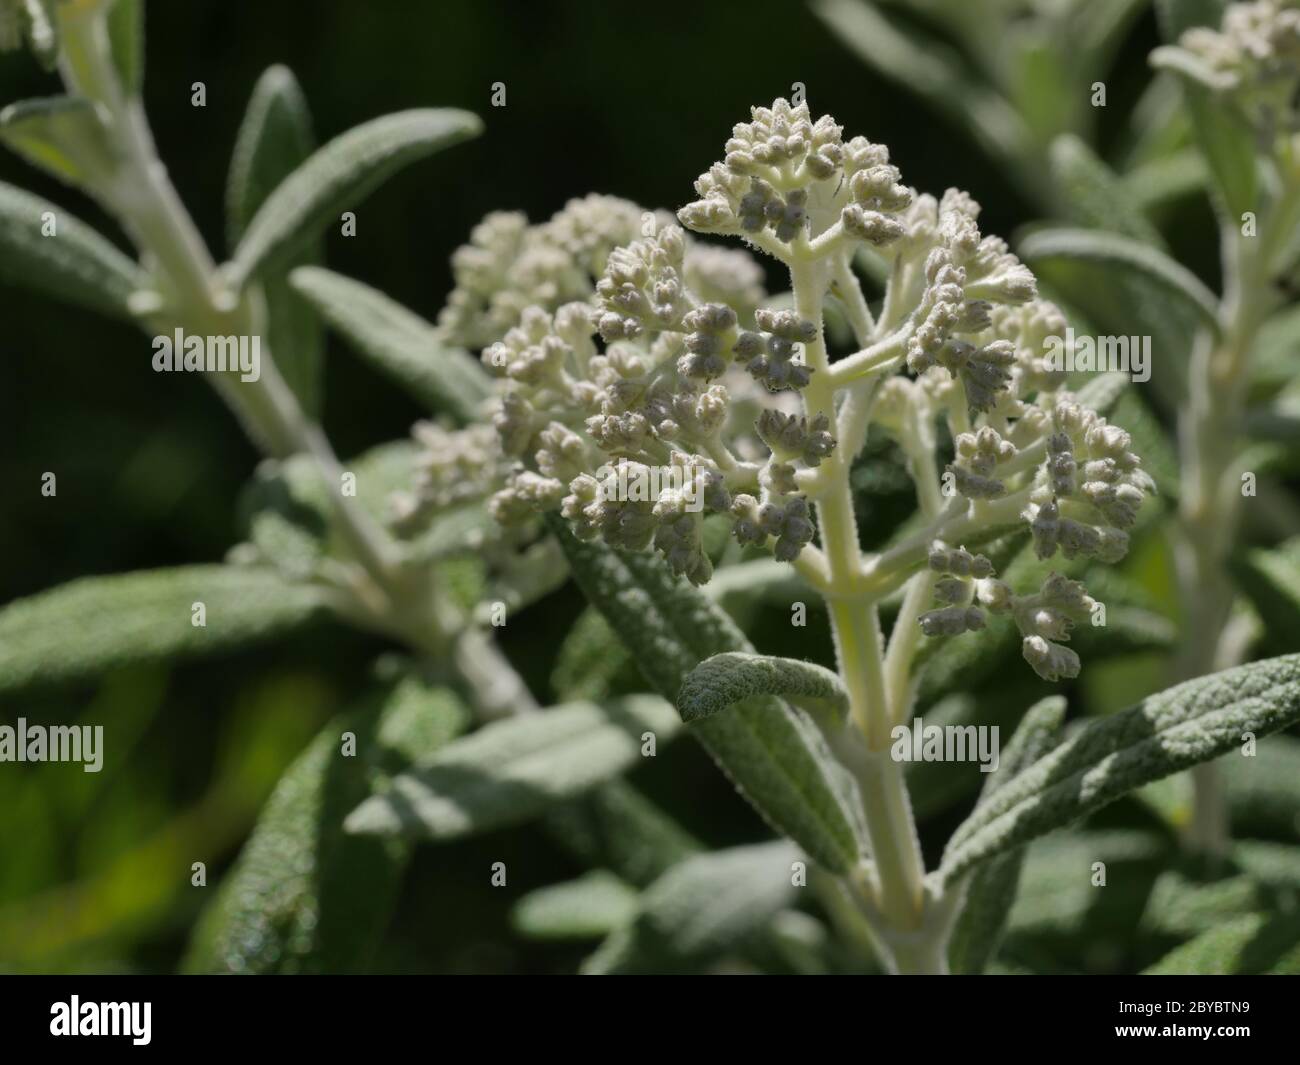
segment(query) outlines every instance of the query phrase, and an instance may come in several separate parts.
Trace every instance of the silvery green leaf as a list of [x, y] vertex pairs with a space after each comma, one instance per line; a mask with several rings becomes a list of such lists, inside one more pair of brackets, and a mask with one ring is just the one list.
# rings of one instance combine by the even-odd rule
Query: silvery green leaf
[[1050, 162], [1054, 178], [1063, 193], [1063, 201], [1072, 219], [1082, 225], [1126, 234], [1153, 247], [1163, 248], [1163, 239], [1139, 206], [1127, 199], [1127, 191], [1118, 175], [1081, 139], [1073, 134], [1062, 134], [1053, 141], [1050, 150]]
[[1300, 624], [1300, 536], [1271, 548], [1248, 548], [1237, 555], [1229, 562], [1236, 583], [1249, 599], [1261, 617], [1266, 637], [1272, 637], [1274, 642], [1286, 642]]
[[1271, 916], [1261, 913], [1236, 918], [1223, 923], [1175, 949], [1154, 965], [1144, 971], [1144, 975], [1177, 975], [1300, 974], [1300, 918], [1295, 915]]
[[848, 709], [848, 694], [836, 673], [817, 664], [799, 660], [741, 652], [726, 652], [710, 656], [687, 675], [677, 696], [677, 707], [688, 724], [707, 718], [749, 698], [760, 695], [780, 696], [802, 705], [805, 699], [822, 705], [836, 721], [843, 721]]
[[609, 937], [582, 968], [586, 974], [690, 971], [726, 953], [742, 950], [761, 934], [773, 916], [788, 905], [795, 895], [793, 864], [801, 859], [799, 850], [785, 840], [752, 846], [736, 847], [695, 856], [671, 868], [644, 891], [634, 921]]
[[928, 104], [970, 132], [994, 158], [1004, 163], [1033, 190], [1042, 188], [1031, 170], [1020, 165], [1029, 143], [1029, 133], [1022, 119], [1005, 99], [964, 73], [969, 64], [944, 41], [912, 31], [904, 22], [887, 16], [874, 4], [851, 0], [817, 0], [812, 10], [859, 59], [884, 76], [923, 97]]
[[632, 655], [602, 614], [593, 607], [586, 607], [569, 629], [560, 646], [551, 678], [551, 687], [564, 699], [600, 699], [617, 692], [619, 681], [628, 675], [639, 681], [639, 677], [632, 665]]
[[502, 604], [509, 617], [543, 599], [565, 585], [568, 579], [567, 564], [558, 546], [551, 539], [543, 539], [516, 551], [506, 553], [497, 563], [486, 598], [479, 606], [481, 613], [490, 624], [494, 604]]
[[[856, 800], [814, 726], [776, 698], [762, 697], [749, 702], [742, 713], [723, 714], [695, 723], [692, 730], [740, 792], [776, 830], [796, 841], [807, 853], [831, 871], [844, 872], [856, 866], [867, 851], [865, 832], [857, 815]], [[688, 584], [673, 577], [657, 558], [616, 552], [600, 544], [577, 541], [557, 517], [548, 522], [563, 547], [580, 588], [627, 645], [647, 681], [668, 699], [675, 698], [689, 671], [710, 655], [728, 651], [753, 652], [746, 638], [716, 605]]]
[[1295, 353], [1300, 347], [1300, 304], [1280, 308], [1261, 324], [1249, 352], [1249, 361], [1252, 392], [1256, 389], [1271, 395], [1281, 391], [1288, 386], [1294, 387], [1295, 375]]
[[534, 890], [517, 901], [511, 911], [511, 922], [516, 932], [528, 938], [538, 940], [564, 940], [601, 938], [629, 922], [638, 910], [638, 895], [635, 889], [605, 870], [594, 870], [575, 880]]
[[416, 109], [388, 115], [360, 125], [328, 142], [276, 187], [249, 222], [229, 267], [229, 281], [238, 289], [266, 267], [289, 258], [299, 248], [320, 236], [327, 226], [337, 221], [341, 212], [352, 209], [389, 176], [407, 164], [480, 133], [482, 122], [470, 113], [452, 109]]
[[1125, 395], [1130, 383], [1128, 375], [1117, 372], [1099, 373], [1076, 391], [1076, 397], [1079, 403], [1099, 414], [1107, 415]]
[[663, 743], [681, 727], [672, 706], [653, 696], [631, 696], [602, 703], [568, 703], [543, 712], [496, 721], [395, 778], [387, 789], [366, 799], [347, 817], [346, 828], [352, 832], [448, 840], [520, 822], [540, 814], [556, 802], [573, 797], [630, 769], [640, 756], [644, 733], [651, 733]]
[[445, 346], [432, 326], [411, 311], [371, 287], [327, 270], [315, 268], [295, 269], [290, 280], [297, 291], [374, 366], [432, 411], [449, 413], [464, 423], [480, 417], [483, 402], [492, 392], [492, 380], [477, 361], [463, 349]]
[[[136, 264], [98, 233], [60, 207], [12, 186], [0, 182], [0, 275], [6, 280], [116, 317], [129, 318], [128, 300], [132, 292], [149, 284]], [[43, 234], [44, 215], [54, 216], [56, 236]]]
[[939, 870], [940, 879], [948, 883], [980, 864], [1035, 837], [1072, 822], [1148, 782], [1212, 759], [1240, 746], [1242, 734], [1249, 731], [1261, 737], [1300, 720], [1300, 654], [1253, 663], [1189, 681], [1148, 698], [1131, 709], [1087, 724], [1052, 752], [995, 793], [952, 835]]
[[1229, 919], [1262, 911], [1267, 905], [1267, 894], [1253, 878], [1247, 875], [1238, 875], [1204, 882], [1193, 879], [1180, 870], [1170, 869], [1160, 874], [1152, 887], [1142, 921], [1142, 931], [1147, 935], [1180, 938], [1189, 938], [1209, 930]]
[[1148, 211], [1167, 202], [1186, 196], [1203, 189], [1208, 179], [1207, 167], [1202, 156], [1193, 149], [1184, 148], [1141, 164], [1123, 175], [1121, 181], [1127, 199], [1141, 210]]
[[1246, 839], [1235, 842], [1232, 847], [1231, 856], [1233, 865], [1270, 890], [1281, 892], [1300, 890], [1300, 848], [1292, 844], [1285, 844]]
[[272, 65], [261, 75], [252, 92], [237, 134], [226, 183], [226, 218], [228, 242], [234, 248], [257, 212], [275, 190], [315, 149], [315, 140], [309, 110], [301, 88], [291, 70], [281, 65]]
[[[396, 770], [452, 741], [467, 726], [471, 715], [453, 694], [408, 674], [374, 692], [351, 711], [328, 724], [282, 776], [231, 872], [223, 878], [217, 897], [201, 918], [183, 967], [188, 971], [239, 973], [331, 973], [364, 971], [383, 933], [397, 896], [409, 851], [403, 840], [352, 836], [342, 830], [345, 815]], [[343, 753], [345, 732], [355, 736], [355, 754]]]
[[[170, 661], [217, 654], [273, 639], [327, 614], [327, 603], [321, 589], [287, 583], [272, 569], [257, 567], [198, 565], [79, 579], [0, 608], [0, 692], [14, 693], [33, 685], [81, 682], [111, 669], [142, 662]], [[206, 625], [192, 625], [194, 604], [204, 604]]]
[[1279, 735], [1258, 744], [1252, 757], [1237, 753], [1220, 761], [1218, 767], [1224, 787], [1232, 825], [1235, 832], [1300, 843], [1300, 739], [1287, 735]]
[[268, 460], [259, 465], [253, 480], [241, 497], [241, 508], [246, 514], [250, 541], [262, 559], [273, 565], [290, 580], [308, 580], [314, 575], [327, 548], [330, 531], [326, 491], [315, 468], [304, 455], [283, 461]]
[[[978, 868], [970, 878], [949, 945], [949, 962], [953, 973], [981, 973], [998, 949], [1017, 890], [1024, 856], [1022, 848], [1002, 854]], [[1051, 696], [1030, 707], [1000, 758], [998, 768], [989, 776], [976, 806], [976, 810], [1021, 772], [1051, 750], [1059, 741], [1067, 703], [1062, 696]]]
[[1020, 244], [1020, 255], [1034, 266], [1046, 260], [1061, 259], [1091, 264], [1101, 270], [1125, 270], [1147, 280], [1197, 314], [1205, 325], [1218, 331], [1218, 300], [1195, 275], [1163, 252], [1122, 235], [1094, 230], [1059, 228], [1044, 228], [1027, 235]]
[[107, 24], [113, 61], [123, 86], [129, 95], [139, 95], [143, 86], [145, 53], [144, 30], [144, 10], [145, 0], [113, 0], [109, 10]]
[[[1070, 831], [1034, 840], [1025, 850], [1017, 897], [1009, 915], [1004, 954], [1019, 953], [1028, 945], [1051, 941], [1070, 944], [1105, 938], [1131, 939], [1156, 876], [1171, 861], [1171, 845], [1166, 836], [1127, 828], [1076, 832]], [[1104, 889], [1095, 883], [1098, 862], [1104, 867], [1107, 879]]]
[[633, 787], [622, 780], [615, 780], [596, 788], [577, 799], [554, 807], [543, 819], [548, 831], [564, 848], [585, 863], [607, 868], [632, 885], [645, 886], [676, 864], [701, 851], [703, 846], [675, 821]]
[[752, 603], [767, 603], [788, 606], [795, 601], [803, 599], [812, 607], [817, 600], [812, 591], [790, 565], [771, 558], [759, 558], [724, 566], [716, 570], [712, 578], [702, 589], [705, 595], [717, 602], [733, 617]]
[[[226, 203], [228, 240], [234, 247], [258, 209], [279, 184], [311, 155], [316, 143], [306, 102], [293, 73], [282, 66], [272, 66], [260, 77], [249, 102], [237, 136], [227, 180]], [[267, 309], [267, 339], [277, 367], [307, 412], [318, 416], [321, 400], [325, 334], [317, 313], [288, 283], [283, 271], [268, 272], [263, 287]], [[283, 269], [320, 262], [324, 243], [319, 237], [303, 245]]]
[[86, 100], [67, 96], [21, 101], [0, 109], [0, 141], [29, 162], [64, 182], [93, 192], [103, 179], [111, 177], [117, 165], [117, 159], [105, 127], [94, 104]]

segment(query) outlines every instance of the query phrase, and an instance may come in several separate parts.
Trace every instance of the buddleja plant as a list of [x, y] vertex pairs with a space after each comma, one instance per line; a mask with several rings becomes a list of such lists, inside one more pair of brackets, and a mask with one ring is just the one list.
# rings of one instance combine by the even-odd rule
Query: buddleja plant
[[[513, 212], [489, 215], [452, 259], [457, 285], [434, 326], [370, 288], [317, 266], [319, 235], [396, 167], [479, 132], [474, 116], [452, 111], [412, 111], [367, 123], [314, 151], [302, 96], [286, 70], [269, 71], [255, 90], [230, 167], [230, 261], [215, 264], [156, 158], [140, 101], [140, 6], [131, 0], [25, 0], [4, 5], [7, 22], [58, 68], [67, 96], [9, 107], [0, 122], [6, 143], [97, 199], [136, 244], [136, 262], [54, 204], [0, 187], [0, 240], [21, 281], [141, 323], [146, 333], [253, 334], [265, 340], [259, 381], [218, 380], [219, 393], [270, 457], [248, 490], [249, 536], [222, 565], [78, 581], [0, 611], [0, 679], [6, 692], [93, 676], [118, 664], [212, 653], [275, 636], [322, 614], [390, 637], [405, 653], [379, 664], [369, 696], [322, 732], [287, 773], [197, 932], [186, 966], [227, 971], [328, 971], [364, 967], [381, 933], [413, 841], [446, 841], [535, 819], [592, 873], [525, 897], [514, 916], [524, 935], [603, 937], [585, 972], [681, 971], [731, 959], [767, 971], [881, 968], [898, 972], [981, 971], [993, 956], [1017, 887], [1024, 844], [1141, 787], [1300, 720], [1300, 659], [1274, 658], [1180, 685], [1123, 712], [1067, 730], [1060, 696], [1010, 708], [1018, 726], [970, 813], [927, 869], [914, 815], [940, 790], [903, 766], [894, 734], [943, 695], [961, 700], [962, 665], [1010, 634], [1031, 680], [1054, 683], [1080, 673], [1079, 647], [1102, 613], [1090, 590], [1106, 582], [1151, 508], [1142, 448], [1106, 416], [1122, 389], [1112, 375], [1076, 388], [1043, 353], [1068, 322], [1005, 243], [978, 230], [978, 204], [955, 188], [936, 198], [907, 187], [884, 148], [784, 99], [753, 111], [675, 217], [603, 195], [574, 200], [540, 226]], [[319, 384], [319, 318], [430, 409], [411, 436], [341, 464], [312, 415]], [[621, 777], [682, 733], [694, 734], [780, 839], [712, 852]], [[571, 574], [593, 607], [560, 653], [568, 700], [544, 710], [491, 639], [495, 627], [553, 590]], [[757, 653], [738, 620], [763, 598], [801, 610], [820, 601], [829, 617], [835, 667]], [[895, 449], [910, 480], [914, 515], [864, 552], [858, 470], [881, 446]], [[791, 292], [769, 297], [757, 255], [786, 269]], [[865, 258], [888, 283], [869, 301], [852, 264]], [[829, 314], [849, 323], [853, 350], [837, 354], [827, 339]], [[619, 641], [643, 680], [611, 679], [620, 659], [606, 637]]]
[[[754, 306], [748, 266], [731, 283], [692, 284], [688, 235], [646, 214], [643, 236], [612, 252], [590, 298], [569, 302], [553, 284], [482, 357], [506, 384], [492, 418], [511, 471], [491, 510], [509, 528], [547, 513], [583, 588], [629, 646], [646, 677], [678, 709], [746, 797], [826, 872], [887, 966], [902, 971], [943, 970], [955, 950], [964, 969], [988, 950], [1017, 872], [1012, 852], [1025, 840], [1146, 782], [1237, 743], [1239, 718], [1193, 687], [1173, 691], [1060, 743], [1062, 703], [1053, 698], [1029, 710], [995, 782], [929, 875], [923, 867], [901, 766], [890, 746], [894, 730], [912, 718], [919, 646], [983, 629], [987, 618], [1005, 616], [1020, 630], [1023, 658], [1045, 680], [1075, 676], [1081, 661], [1066, 642], [1097, 606], [1080, 583], [1052, 570], [1033, 587], [1013, 588], [976, 547], [1027, 532], [1038, 560], [1118, 562], [1151, 484], [1126, 432], [1108, 424], [1043, 358], [1044, 340], [1066, 329], [1059, 310], [1037, 298], [1034, 278], [1001, 241], [977, 230], [978, 205], [955, 189], [937, 199], [904, 186], [883, 145], [844, 136], [832, 120], [781, 99], [735, 128], [724, 159], [702, 175], [679, 220], [696, 233], [737, 237], [789, 269], [793, 307]], [[710, 523], [740, 544], [789, 564], [829, 608], [838, 669], [758, 654], [692, 585], [707, 586], [715, 573], [705, 546]], [[897, 441], [916, 487], [919, 521], [881, 552], [861, 553], [849, 472], [873, 425]], [[357, 829], [441, 831], [450, 817], [448, 764], [403, 778], [352, 816]], [[832, 362], [824, 338], [824, 306], [834, 298], [851, 321], [860, 350]], [[864, 248], [881, 259], [889, 283], [874, 315], [849, 264]], [[467, 453], [442, 437], [426, 455], [425, 485], [445, 485], [449, 460]], [[880, 630], [879, 605], [899, 589], [903, 596], [887, 643]], [[501, 304], [519, 307], [518, 287], [499, 271]], [[494, 237], [481, 229], [472, 255], [486, 263]], [[951, 458], [940, 457], [938, 426], [953, 440]], [[610, 941], [606, 954], [629, 949], [624, 937]]]

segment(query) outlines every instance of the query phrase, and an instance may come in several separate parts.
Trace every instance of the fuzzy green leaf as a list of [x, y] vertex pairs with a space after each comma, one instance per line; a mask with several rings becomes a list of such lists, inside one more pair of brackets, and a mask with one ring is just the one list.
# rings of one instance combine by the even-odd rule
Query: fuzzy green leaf
[[1234, 833], [1274, 838], [1300, 843], [1300, 739], [1287, 735], [1278, 735], [1258, 744], [1254, 756], [1238, 755], [1221, 760], [1218, 764]]
[[1052, 143], [1050, 153], [1051, 168], [1057, 184], [1063, 191], [1063, 200], [1072, 218], [1079, 223], [1093, 228], [1126, 234], [1153, 247], [1163, 247], [1163, 239], [1138, 205], [1129, 199], [1124, 183], [1085, 142], [1073, 134], [1062, 134]]
[[[1018, 887], [1024, 855], [1022, 848], [998, 856], [977, 869], [968, 883], [964, 901], [949, 944], [949, 960], [953, 973], [980, 974], [992, 958], [1002, 937]], [[1029, 709], [1000, 759], [999, 766], [989, 777], [977, 805], [976, 811], [1020, 773], [1053, 749], [1059, 741], [1067, 703], [1062, 696], [1052, 696], [1042, 700]]]
[[391, 787], [361, 803], [345, 822], [348, 831], [447, 840], [520, 822], [540, 814], [556, 802], [577, 795], [628, 770], [640, 756], [643, 733], [650, 732], [663, 742], [681, 726], [671, 706], [656, 697], [635, 696], [601, 703], [577, 703], [492, 723], [392, 781]]
[[384, 116], [365, 123], [328, 142], [276, 187], [250, 221], [229, 267], [231, 283], [238, 288], [270, 264], [283, 261], [315, 238], [345, 210], [352, 209], [389, 176], [407, 164], [479, 134], [482, 122], [471, 113], [452, 109], [416, 109]]
[[620, 693], [625, 679], [634, 685], [641, 683], [639, 675], [633, 666], [631, 653], [613, 630], [604, 616], [592, 607], [586, 607], [570, 628], [559, 648], [551, 678], [551, 687], [563, 700], [598, 699]]
[[947, 883], [985, 861], [1042, 834], [1072, 822], [1148, 782], [1212, 759], [1238, 746], [1246, 730], [1262, 737], [1300, 720], [1300, 654], [1257, 662], [1187, 682], [1146, 699], [1131, 709], [1091, 723], [993, 795], [952, 835], [938, 873]]
[[[0, 182], [0, 278], [115, 317], [129, 318], [128, 300], [132, 292], [148, 283], [135, 263], [94, 230], [58, 206], [12, 186]], [[56, 236], [42, 234], [43, 215], [49, 213], [55, 218]]]
[[816, 0], [811, 8], [849, 50], [875, 71], [921, 96], [932, 107], [972, 133], [992, 155], [1023, 176], [1029, 176], [1017, 168], [1028, 147], [1029, 133], [1022, 119], [1005, 99], [964, 73], [967, 63], [944, 41], [912, 31], [901, 21], [885, 15], [876, 5], [855, 0]]
[[112, 0], [107, 21], [112, 56], [120, 79], [128, 94], [139, 95], [143, 87], [145, 54], [144, 31], [144, 10], [145, 0]]
[[[364, 970], [380, 939], [397, 895], [409, 850], [403, 841], [346, 835], [341, 825], [346, 814], [395, 770], [453, 740], [466, 726], [471, 715], [455, 696], [409, 675], [379, 690], [352, 711], [327, 724], [282, 777], [232, 871], [222, 881], [217, 898], [201, 920], [184, 966], [187, 971], [242, 973], [338, 973]], [[344, 733], [355, 736], [355, 754], [343, 753]]]
[[1300, 919], [1294, 915], [1273, 917], [1263, 914], [1254, 914], [1227, 921], [1174, 950], [1145, 971], [1143, 975], [1179, 975], [1300, 974]]
[[[11, 694], [33, 685], [80, 682], [105, 671], [142, 662], [156, 662], [210, 655], [273, 639], [326, 613], [326, 602], [319, 589], [287, 583], [269, 568], [198, 565], [97, 577], [83, 578], [0, 608], [0, 692]], [[192, 625], [193, 605], [204, 603], [206, 625]]]
[[93, 190], [96, 181], [112, 174], [116, 166], [116, 158], [104, 126], [94, 105], [86, 100], [67, 96], [21, 101], [0, 109], [0, 142], [32, 164], [66, 183]]
[[369, 362], [432, 411], [450, 413], [461, 422], [471, 422], [480, 416], [484, 400], [492, 393], [492, 381], [480, 364], [462, 349], [443, 346], [431, 324], [370, 286], [324, 269], [304, 268], [293, 271], [290, 281], [332, 327], [340, 332]]
[[[1067, 944], [1066, 951], [1074, 953], [1079, 943], [1111, 940], [1131, 942], [1154, 880], [1172, 859], [1169, 839], [1153, 832], [1124, 829], [1067, 831], [1033, 841], [1026, 849], [1018, 893], [1010, 912], [1003, 955], [1048, 943]], [[1108, 878], [1104, 891], [1094, 884], [1096, 862], [1104, 863]]]
[[1289, 641], [1300, 625], [1300, 536], [1273, 548], [1255, 548], [1244, 551], [1231, 561], [1232, 572], [1239, 586], [1260, 614], [1266, 636], [1276, 643]]
[[634, 922], [611, 935], [583, 967], [584, 974], [599, 974], [690, 971], [722, 953], [743, 949], [764, 929], [771, 918], [794, 898], [792, 863], [800, 860], [799, 850], [785, 840], [771, 843], [726, 849], [693, 857], [672, 868], [643, 892]]
[[1045, 260], [1062, 259], [1093, 264], [1099, 270], [1128, 270], [1157, 286], [1199, 316], [1204, 324], [1217, 331], [1218, 327], [1217, 299], [1193, 273], [1159, 250], [1119, 234], [1090, 230], [1059, 228], [1046, 228], [1033, 231], [1020, 244], [1020, 255], [1032, 264]]
[[[254, 89], [238, 133], [227, 180], [226, 203], [228, 241], [233, 248], [260, 207], [270, 195], [314, 150], [315, 140], [305, 98], [291, 71], [282, 66], [272, 66], [263, 73]], [[267, 340], [278, 368], [306, 411], [315, 416], [320, 412], [323, 386], [324, 330], [317, 312], [290, 286], [283, 271], [268, 272], [263, 286], [267, 307]], [[285, 269], [321, 262], [324, 242], [318, 237], [305, 244], [285, 265]]]
[[252, 92], [236, 138], [226, 183], [226, 219], [228, 242], [234, 248], [257, 212], [279, 185], [310, 156], [315, 147], [311, 118], [303, 92], [292, 72], [284, 65], [272, 65], [261, 75]]
[[701, 851], [702, 845], [653, 803], [624, 781], [616, 780], [592, 790], [577, 800], [555, 807], [546, 815], [544, 823], [549, 832], [565, 849], [587, 864], [606, 867], [631, 884], [645, 887], [675, 864]]
[[1189, 876], [1181, 869], [1169, 869], [1159, 875], [1152, 887], [1142, 921], [1142, 931], [1147, 935], [1185, 939], [1201, 934], [1232, 918], [1259, 912], [1268, 907], [1267, 893], [1249, 875], [1237, 875], [1204, 882]]
[[635, 916], [638, 906], [637, 892], [622, 880], [604, 870], [595, 870], [575, 880], [534, 890], [517, 901], [511, 912], [511, 923], [517, 933], [534, 940], [562, 940], [602, 938], [628, 922]]
[[792, 602], [812, 597], [810, 588], [790, 565], [771, 558], [759, 558], [728, 565], [716, 570], [712, 578], [702, 589], [703, 593], [719, 604], [734, 617], [751, 606], [759, 603], [788, 607]]
[[[696, 722], [690, 727], [740, 792], [778, 832], [791, 838], [830, 871], [845, 872], [857, 865], [867, 848], [852, 789], [812, 723], [773, 697], [760, 697], [748, 701], [741, 710]], [[728, 651], [752, 653], [753, 649], [725, 613], [695, 589], [672, 576], [657, 558], [616, 552], [600, 544], [577, 541], [557, 517], [549, 523], [564, 549], [576, 580], [591, 603], [603, 614], [628, 647], [649, 683], [669, 700], [676, 697], [689, 672], [705, 658]]]
[[827, 704], [834, 717], [843, 720], [848, 708], [848, 694], [836, 673], [816, 664], [799, 660], [738, 652], [725, 652], [708, 658], [689, 673], [677, 696], [677, 705], [684, 721], [689, 724], [709, 717], [753, 696], [762, 695], [782, 696], [797, 702], [806, 699]]

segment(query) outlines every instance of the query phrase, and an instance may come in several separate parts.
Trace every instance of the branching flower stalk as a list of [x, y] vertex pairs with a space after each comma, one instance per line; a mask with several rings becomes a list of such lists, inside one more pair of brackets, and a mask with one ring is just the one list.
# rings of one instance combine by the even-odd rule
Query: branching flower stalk
[[[904, 186], [884, 147], [859, 137], [847, 141], [829, 116], [814, 121], [806, 105], [779, 100], [736, 128], [725, 156], [695, 183], [700, 198], [678, 212], [682, 224], [698, 233], [737, 237], [788, 267], [794, 308], [781, 311], [727, 298], [751, 273], [732, 252], [737, 278], [708, 298], [692, 283], [691, 258], [699, 249], [679, 227], [655, 223], [609, 256], [589, 298], [565, 304], [553, 287], [483, 354], [483, 363], [506, 383], [493, 420], [514, 470], [492, 507], [507, 526], [541, 510], [560, 510], [577, 536], [626, 550], [655, 550], [674, 573], [704, 585], [713, 573], [703, 542], [703, 522], [720, 523], [738, 543], [790, 563], [827, 602], [849, 721], [822, 724], [828, 745], [855, 776], [871, 846], [871, 862], [846, 881], [892, 969], [940, 971], [958, 897], [927, 881], [903, 773], [889, 751], [892, 727], [911, 720], [918, 643], [984, 628], [986, 612], [1009, 616], [1022, 632], [1024, 658], [1050, 680], [1078, 673], [1079, 659], [1064, 643], [1094, 605], [1080, 584], [1053, 573], [1038, 591], [1019, 595], [996, 577], [990, 560], [963, 547], [1027, 526], [1039, 556], [1120, 558], [1140, 503], [1151, 486], [1125, 434], [1079, 404], [1042, 358], [1044, 338], [1065, 333], [1060, 311], [1036, 298], [1035, 279], [998, 238], [979, 235], [977, 203], [955, 189], [938, 200]], [[908, 460], [924, 526], [878, 553], [862, 554], [854, 514], [849, 471], [872, 423], [896, 438]], [[884, 260], [889, 286], [874, 317], [849, 263], [863, 245]], [[860, 351], [832, 361], [825, 339], [824, 307], [833, 294], [853, 326]], [[906, 584], [903, 608], [886, 644], [879, 617], [880, 600]], [[936, 421], [945, 422], [956, 448], [940, 480]]]

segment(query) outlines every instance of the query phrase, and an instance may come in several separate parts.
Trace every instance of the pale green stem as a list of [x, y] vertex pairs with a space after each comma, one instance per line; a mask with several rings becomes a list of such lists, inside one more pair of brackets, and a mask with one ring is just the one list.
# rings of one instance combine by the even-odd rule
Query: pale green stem
[[918, 618], [931, 602], [937, 575], [927, 568], [911, 578], [892, 632], [889, 640], [885, 663], [885, 684], [892, 725], [906, 724], [910, 717], [913, 693], [912, 663], [920, 642], [921, 630]]
[[[1221, 310], [1221, 336], [1217, 341], [1205, 330], [1197, 336], [1188, 372], [1188, 402], [1178, 428], [1182, 477], [1176, 566], [1188, 637], [1175, 664], [1175, 680], [1200, 676], [1216, 658], [1219, 643], [1231, 611], [1234, 591], [1225, 567], [1237, 525], [1242, 495], [1235, 478], [1237, 456], [1236, 429], [1244, 409], [1246, 362], [1261, 317], [1260, 288], [1265, 282], [1259, 238], [1244, 237], [1233, 220], [1225, 220], [1220, 231], [1224, 243], [1225, 289]], [[1220, 858], [1231, 844], [1222, 786], [1215, 765], [1208, 763], [1193, 768], [1193, 815], [1186, 834], [1189, 847]]]
[[[849, 479], [850, 460], [838, 450], [824, 462], [823, 489], [817, 499], [818, 523], [831, 586], [851, 591], [828, 601], [840, 673], [849, 695], [851, 717], [865, 738], [868, 753], [858, 768], [859, 787], [879, 883], [880, 909], [893, 928], [900, 930], [918, 929], [923, 918], [923, 866], [901, 767], [889, 757], [889, 710], [884, 681], [884, 657], [875, 600], [851, 593], [862, 571]], [[821, 413], [835, 419], [834, 384], [830, 378], [823, 331], [822, 302], [828, 285], [824, 264], [796, 258], [790, 269], [797, 314], [815, 325], [814, 339], [804, 346], [808, 365], [815, 372], [803, 396], [808, 417]]]

